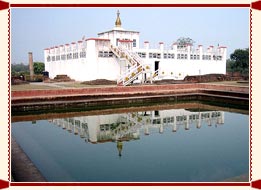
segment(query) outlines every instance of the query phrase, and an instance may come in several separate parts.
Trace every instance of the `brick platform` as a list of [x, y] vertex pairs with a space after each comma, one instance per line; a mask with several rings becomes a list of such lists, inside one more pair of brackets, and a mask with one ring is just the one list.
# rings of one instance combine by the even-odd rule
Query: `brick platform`
[[248, 87], [207, 84], [173, 84], [169, 85], [149, 85], [139, 86], [117, 87], [93, 88], [71, 89], [40, 90], [13, 91], [11, 95], [11, 106], [12, 114], [16, 112], [25, 113], [35, 111], [41, 112], [44, 111], [71, 109], [80, 108], [88, 110], [116, 106], [120, 107], [127, 106], [135, 106], [144, 104], [189, 101], [199, 101], [218, 102], [222, 104], [227, 104], [229, 103], [237, 105], [248, 106], [249, 98], [249, 91]]
[[111, 94], [124, 94], [147, 93], [151, 93], [166, 92], [170, 91], [174, 92], [175, 91], [179, 91], [183, 90], [186, 91], [194, 89], [203, 89], [218, 90], [230, 92], [236, 92], [249, 93], [249, 91], [248, 87], [234, 86], [217, 85], [211, 84], [201, 84], [195, 83], [197, 84], [178, 84], [164, 85], [132, 86], [123, 87], [123, 86], [116, 87], [94, 88], [71, 89], [66, 89], [44, 90], [35, 90], [15, 91], [11, 92], [11, 98], [33, 97], [42, 96], [46, 97], [53, 96], [57, 96], [80, 95], [90, 95]]

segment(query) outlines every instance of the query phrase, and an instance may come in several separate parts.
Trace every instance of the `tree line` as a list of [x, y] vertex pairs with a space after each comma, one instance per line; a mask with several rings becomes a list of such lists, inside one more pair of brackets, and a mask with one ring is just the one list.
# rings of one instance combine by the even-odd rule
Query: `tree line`
[[249, 48], [245, 48], [247, 49], [237, 49], [231, 54], [230, 55], [230, 59], [227, 59], [227, 63], [226, 61], [227, 67], [227, 72], [228, 72], [232, 73], [237, 72], [244, 76], [248, 76], [249, 74]]
[[[30, 73], [29, 69], [29, 65], [28, 65], [21, 63], [19, 64], [11, 64], [11, 76], [14, 77], [18, 77], [22, 75], [25, 76], [25, 75], [29, 75]], [[38, 75], [39, 74], [43, 74], [41, 73], [45, 70], [45, 66], [43, 62], [34, 62], [33, 65], [34, 70], [34, 74]]]

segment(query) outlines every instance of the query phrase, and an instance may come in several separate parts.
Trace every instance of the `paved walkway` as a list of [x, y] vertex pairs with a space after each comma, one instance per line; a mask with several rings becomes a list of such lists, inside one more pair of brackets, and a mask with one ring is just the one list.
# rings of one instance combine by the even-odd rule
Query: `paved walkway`
[[35, 166], [29, 158], [24, 152], [22, 149], [17, 143], [14, 138], [11, 138], [11, 158], [12, 178], [13, 176], [15, 182], [45, 182], [46, 180], [41, 174], [40, 172]]

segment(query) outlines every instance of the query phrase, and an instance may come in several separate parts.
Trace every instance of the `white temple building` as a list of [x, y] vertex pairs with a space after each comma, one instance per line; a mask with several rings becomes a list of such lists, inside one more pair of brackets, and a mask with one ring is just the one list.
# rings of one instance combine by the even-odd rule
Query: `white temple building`
[[120, 14], [118, 10], [115, 23], [115, 27], [108, 31], [98, 33], [98, 37], [85, 39], [79, 41], [44, 49], [45, 70], [49, 72], [49, 77], [53, 78], [57, 75], [67, 75], [72, 79], [79, 81], [89, 81], [99, 79], [115, 80], [120, 85], [127, 85], [136, 82], [142, 83], [165, 79], [183, 80], [187, 76], [211, 74], [226, 74], [226, 59], [227, 49], [223, 46], [219, 46], [215, 48], [211, 45], [204, 51], [202, 44], [195, 47], [191, 44], [185, 44], [181, 45], [177, 43], [173, 43], [171, 47], [165, 47], [163, 42], [159, 42], [158, 48], [151, 48], [149, 41], [145, 41], [140, 48], [140, 34], [138, 31], [126, 30], [122, 28], [121, 23]]

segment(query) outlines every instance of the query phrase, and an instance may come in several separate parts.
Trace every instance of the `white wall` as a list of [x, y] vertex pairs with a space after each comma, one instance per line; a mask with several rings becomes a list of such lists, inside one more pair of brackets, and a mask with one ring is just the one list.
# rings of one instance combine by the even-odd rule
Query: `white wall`
[[[101, 50], [110, 51], [109, 46], [110, 42], [105, 40], [107, 46], [100, 42], [104, 40], [98, 39], [87, 39], [86, 42], [86, 58], [82, 58], [74, 59], [67, 60], [53, 61], [47, 62], [47, 55], [54, 56], [59, 52], [54, 49], [44, 51], [45, 61], [45, 70], [49, 72], [49, 77], [53, 78], [57, 75], [64, 74], [68, 75], [72, 79], [79, 81], [88, 81], [98, 79], [117, 80], [121, 73], [122, 68], [124, 68], [123, 62], [119, 59], [114, 56], [112, 57], [98, 57], [98, 52]], [[157, 49], [149, 49], [149, 45], [147, 43], [147, 48], [143, 49], [136, 49], [135, 52], [147, 52], [146, 58], [142, 59], [144, 63], [149, 65], [153, 72], [155, 69], [155, 61], [159, 61], [159, 79], [182, 79], [188, 75], [196, 75], [213, 74], [226, 74], [226, 48], [223, 47], [218, 49], [217, 48], [218, 54], [222, 56], [222, 60], [202, 60], [202, 54], [207, 53], [205, 54], [214, 55], [209, 52], [210, 50], [203, 52], [202, 46], [199, 47], [200, 56], [200, 60], [190, 60], [189, 53], [187, 59], [177, 59], [177, 53], [179, 53], [175, 47], [173, 50], [163, 50], [163, 44]], [[163, 53], [175, 53], [175, 59], [163, 59]], [[161, 53], [161, 59], [155, 58], [149, 58], [149, 52], [153, 53]], [[116, 37], [121, 34], [116, 33]], [[115, 35], [113, 32], [110, 35]], [[79, 48], [79, 55], [81, 50]], [[64, 54], [67, 54], [66, 50]]]
[[116, 46], [116, 43], [117, 39], [127, 39], [131, 40], [136, 39], [136, 47], [132, 48], [135, 49], [139, 49], [139, 42], [140, 44], [139, 36], [139, 32], [132, 31], [120, 30], [112, 30], [107, 32], [101, 33], [99, 34], [98, 37], [104, 39], [110, 39], [111, 43], [115, 46]]
[[[177, 76], [184, 77], [188, 75], [190, 76], [195, 75], [216, 74], [226, 74], [226, 64], [224, 61], [206, 60], [181, 60], [173, 59], [175, 60], [169, 59], [161, 59], [159, 63], [159, 66], [160, 70], [159, 75], [166, 78], [170, 77], [174, 75], [174, 77]], [[171, 76], [171, 72], [173, 73]], [[161, 73], [164, 72], [164, 74]]]

